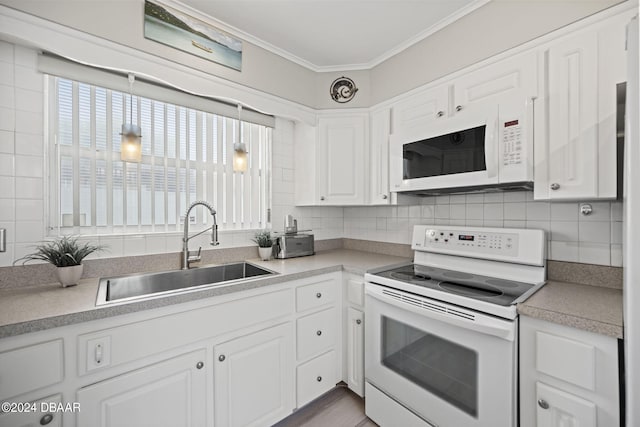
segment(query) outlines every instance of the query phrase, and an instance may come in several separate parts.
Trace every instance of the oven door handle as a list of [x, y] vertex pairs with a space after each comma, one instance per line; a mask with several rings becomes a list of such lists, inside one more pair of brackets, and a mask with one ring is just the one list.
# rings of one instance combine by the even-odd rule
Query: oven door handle
[[[494, 336], [509, 341], [515, 341], [515, 328], [512, 322], [496, 319], [490, 316], [486, 316], [479, 313], [474, 313], [474, 321], [455, 314], [455, 312], [461, 312], [461, 310], [440, 302], [436, 302], [437, 305], [451, 311], [435, 311], [425, 308], [416, 306], [413, 304], [399, 301], [376, 292], [377, 290], [366, 289], [365, 293], [372, 298], [382, 303], [394, 306], [403, 310], [409, 311], [418, 315], [431, 318], [435, 320], [468, 330]], [[412, 295], [412, 300], [417, 298]]]

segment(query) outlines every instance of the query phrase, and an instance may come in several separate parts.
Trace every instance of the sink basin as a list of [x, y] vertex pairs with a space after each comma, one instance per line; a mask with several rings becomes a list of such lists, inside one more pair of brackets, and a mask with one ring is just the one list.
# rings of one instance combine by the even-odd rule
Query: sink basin
[[154, 273], [106, 278], [100, 279], [97, 304], [99, 305], [126, 300], [152, 296], [162, 293], [168, 293], [208, 285], [219, 285], [259, 276], [274, 274], [274, 272], [246, 262], [237, 263], [214, 266]]

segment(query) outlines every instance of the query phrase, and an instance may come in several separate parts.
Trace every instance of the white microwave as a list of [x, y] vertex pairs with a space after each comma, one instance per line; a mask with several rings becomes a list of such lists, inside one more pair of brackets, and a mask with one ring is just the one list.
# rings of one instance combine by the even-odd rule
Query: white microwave
[[390, 138], [390, 192], [405, 192], [415, 194], [435, 194], [494, 190], [533, 189], [533, 141], [532, 104], [523, 99], [491, 106], [485, 105], [467, 109], [454, 115], [420, 129], [398, 129]]

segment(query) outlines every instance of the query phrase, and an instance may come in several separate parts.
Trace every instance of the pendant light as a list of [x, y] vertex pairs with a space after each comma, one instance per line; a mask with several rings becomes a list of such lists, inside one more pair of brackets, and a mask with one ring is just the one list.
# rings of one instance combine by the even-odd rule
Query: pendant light
[[235, 142], [233, 147], [234, 151], [233, 158], [233, 172], [245, 172], [247, 169], [248, 160], [246, 146], [243, 142], [242, 133], [242, 122], [241, 120], [242, 106], [238, 104], [238, 122], [239, 126], [238, 133], [238, 138], [237, 142]]
[[129, 123], [125, 123], [122, 125], [121, 138], [121, 160], [127, 162], [140, 162], [142, 157], [141, 140], [141, 127], [133, 124], [132, 113], [133, 113], [132, 104], [132, 100], [133, 96], [132, 91], [133, 84], [135, 80], [135, 76], [133, 73], [129, 73], [128, 77], [130, 92], [130, 104], [129, 108], [130, 118]]

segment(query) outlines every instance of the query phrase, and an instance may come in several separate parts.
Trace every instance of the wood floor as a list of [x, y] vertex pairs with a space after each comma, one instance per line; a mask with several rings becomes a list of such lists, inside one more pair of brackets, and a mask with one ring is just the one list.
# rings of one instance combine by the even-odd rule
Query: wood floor
[[366, 416], [364, 412], [364, 400], [345, 387], [339, 386], [338, 387], [306, 406], [300, 409], [285, 419], [272, 427], [376, 427], [378, 426]]

